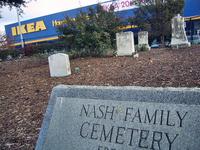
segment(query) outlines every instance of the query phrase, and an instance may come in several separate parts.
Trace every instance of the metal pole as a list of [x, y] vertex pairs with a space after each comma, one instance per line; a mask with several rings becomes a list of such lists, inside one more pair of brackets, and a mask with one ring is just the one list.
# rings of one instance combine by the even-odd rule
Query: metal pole
[[21, 45], [22, 48], [24, 48], [24, 43], [23, 36], [21, 30], [21, 26], [20, 17], [19, 8], [16, 8], [17, 12], [17, 16], [18, 22], [19, 30], [20, 34], [19, 32], [20, 35]]
[[79, 7], [82, 7], [81, 1], [79, 0]]

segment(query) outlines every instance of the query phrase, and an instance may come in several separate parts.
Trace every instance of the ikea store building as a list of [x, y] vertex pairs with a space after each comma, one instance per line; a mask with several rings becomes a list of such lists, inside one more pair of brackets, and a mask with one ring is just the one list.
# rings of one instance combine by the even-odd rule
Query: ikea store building
[[[87, 11], [89, 7], [94, 7], [97, 5], [91, 5], [93, 6], [88, 6], [71, 10], [61, 12], [49, 15], [31, 19], [30, 20], [22, 21], [21, 24], [21, 32], [23, 36], [23, 40], [24, 44], [38, 43], [43, 42], [47, 42], [55, 40], [59, 39], [58, 38], [57, 26], [59, 26], [65, 18], [66, 16], [75, 17], [81, 11]], [[183, 16], [185, 17], [186, 23], [186, 32], [188, 36], [189, 38], [190, 36], [192, 40], [200, 36], [200, 0], [185, 0], [185, 3]], [[133, 15], [133, 9], [137, 9], [137, 6], [133, 5], [132, 6], [131, 0], [117, 0], [115, 1], [110, 1], [100, 4], [106, 9], [108, 9], [112, 4], [115, 8], [115, 10], [120, 16], [125, 18]], [[11, 24], [5, 26], [6, 34], [11, 40], [15, 46], [21, 45], [20, 33], [20, 29], [18, 25], [18, 22]], [[127, 26], [126, 29], [130, 29], [134, 27], [131, 26]]]

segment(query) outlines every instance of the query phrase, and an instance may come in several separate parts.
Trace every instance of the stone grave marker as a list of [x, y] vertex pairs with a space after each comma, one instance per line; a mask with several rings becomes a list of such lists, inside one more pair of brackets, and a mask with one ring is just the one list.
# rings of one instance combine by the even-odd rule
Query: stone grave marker
[[50, 76], [53, 77], [61, 77], [71, 75], [71, 71], [69, 57], [67, 54], [62, 53], [58, 53], [53, 55], [52, 55], [48, 57], [49, 66], [50, 72]]
[[142, 150], [146, 149], [151, 150], [198, 150], [200, 146], [200, 89], [196, 88], [159, 88], [137, 87], [106, 87], [84, 86], [69, 86], [59, 85], [53, 89], [40, 132], [36, 147], [36, 150], [134, 150]]
[[134, 40], [134, 36], [133, 32], [120, 32], [122, 33], [118, 33], [116, 34], [117, 48], [117, 56], [129, 56], [133, 55], [134, 51], [135, 53]]
[[171, 46], [176, 48], [181, 47], [187, 47], [191, 46], [191, 43], [189, 42], [188, 41], [185, 30], [185, 25], [184, 18], [179, 14], [173, 18], [172, 21], [172, 33]]
[[148, 32], [146, 31], [141, 31], [139, 32], [138, 33], [138, 45], [139, 49], [146, 48], [144, 49], [150, 50], [150, 48], [148, 40]]

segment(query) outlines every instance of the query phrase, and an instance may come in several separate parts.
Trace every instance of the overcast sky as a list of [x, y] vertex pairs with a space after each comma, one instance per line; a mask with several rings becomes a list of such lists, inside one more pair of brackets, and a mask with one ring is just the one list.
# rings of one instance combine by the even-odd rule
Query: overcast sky
[[[23, 8], [24, 13], [20, 19], [21, 21], [26, 20], [37, 17], [47, 15], [58, 12], [68, 10], [75, 8], [77, 8], [81, 6], [85, 6], [95, 4], [95, 3], [109, 1], [107, 0], [32, 0], [31, 2], [27, 4], [27, 7]], [[5, 8], [0, 9], [0, 13], [2, 17], [1, 19], [0, 17], [0, 32], [4, 32], [4, 25], [17, 22], [17, 17], [16, 10], [14, 7], [11, 11], [9, 8], [3, 7]]]

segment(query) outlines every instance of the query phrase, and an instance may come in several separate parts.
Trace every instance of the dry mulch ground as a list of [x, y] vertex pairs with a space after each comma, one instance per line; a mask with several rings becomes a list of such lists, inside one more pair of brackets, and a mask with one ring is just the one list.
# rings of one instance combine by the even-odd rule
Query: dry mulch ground
[[[10, 149], [14, 150], [16, 149], [29, 150], [34, 149], [37, 138], [39, 133], [44, 112], [47, 106], [49, 96], [53, 87], [59, 84], [90, 85], [102, 85], [109, 86], [107, 85], [120, 86], [141, 86], [164, 87], [200, 87], [200, 47], [198, 46], [187, 49], [172, 50], [168, 49], [156, 49], [149, 52], [141, 52], [139, 58], [127, 57], [88, 58], [71, 60], [72, 76], [61, 78], [50, 78], [47, 60], [44, 60], [36, 58], [25, 58], [18, 60], [3, 62], [0, 63], [0, 149]], [[74, 67], [79, 67], [81, 72], [77, 73], [74, 72]]]

